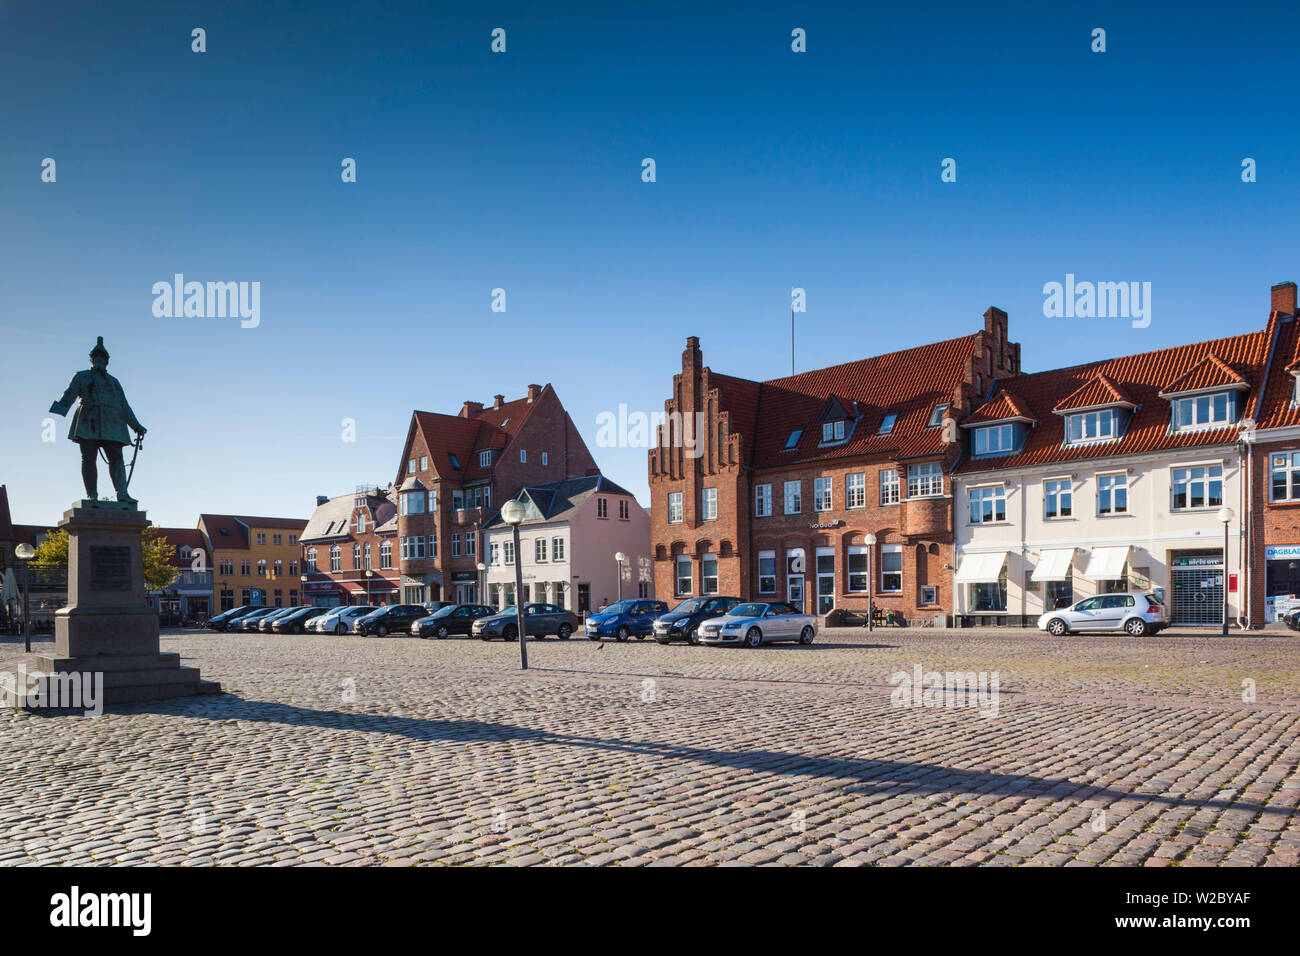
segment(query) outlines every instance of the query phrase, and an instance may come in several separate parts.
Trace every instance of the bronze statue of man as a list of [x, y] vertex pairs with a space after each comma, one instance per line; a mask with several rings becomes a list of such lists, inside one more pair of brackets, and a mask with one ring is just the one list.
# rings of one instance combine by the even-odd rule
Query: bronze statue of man
[[68, 438], [80, 444], [82, 474], [87, 499], [97, 500], [97, 471], [96, 454], [102, 449], [109, 465], [109, 473], [119, 502], [135, 505], [127, 490], [128, 477], [123, 459], [123, 447], [132, 443], [127, 431], [128, 426], [142, 437], [146, 432], [129, 405], [118, 380], [106, 372], [109, 356], [100, 336], [90, 354], [91, 368], [77, 372], [62, 397], [51, 405], [50, 411], [62, 416], [67, 414], [74, 399], [79, 399], [79, 405], [72, 418]]

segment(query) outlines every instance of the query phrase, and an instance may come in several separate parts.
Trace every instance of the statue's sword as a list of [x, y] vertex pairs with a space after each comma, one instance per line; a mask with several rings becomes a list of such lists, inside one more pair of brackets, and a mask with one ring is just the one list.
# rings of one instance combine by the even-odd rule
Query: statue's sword
[[126, 482], [128, 488], [133, 473], [137, 457], [142, 445], [143, 436], [137, 435], [133, 444], [135, 450], [129, 466]]

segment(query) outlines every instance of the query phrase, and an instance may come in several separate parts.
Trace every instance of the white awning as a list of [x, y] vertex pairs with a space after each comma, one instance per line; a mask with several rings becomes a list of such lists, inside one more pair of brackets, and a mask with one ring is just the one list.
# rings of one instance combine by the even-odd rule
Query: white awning
[[969, 554], [962, 557], [955, 579], [957, 583], [997, 583], [1006, 560], [1007, 551]]
[[1094, 581], [1107, 580], [1115, 580], [1123, 578], [1130, 551], [1128, 546], [1122, 547], [1108, 547], [1092, 549], [1087, 567], [1083, 573], [1084, 577]]
[[1074, 554], [1074, 548], [1068, 549], [1044, 550], [1031, 576], [1032, 581], [1064, 581], [1070, 576], [1071, 565]]

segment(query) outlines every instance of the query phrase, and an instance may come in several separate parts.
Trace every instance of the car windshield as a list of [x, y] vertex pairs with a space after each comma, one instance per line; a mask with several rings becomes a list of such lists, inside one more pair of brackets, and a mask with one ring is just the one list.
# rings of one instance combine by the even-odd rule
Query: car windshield
[[449, 617], [458, 607], [454, 605], [448, 605], [433, 612], [430, 616], [438, 618]]
[[517, 609], [514, 605], [509, 607], [505, 608], [498, 612], [497, 613], [498, 616], [515, 615], [517, 614]]
[[702, 609], [705, 603], [704, 599], [690, 599], [681, 602], [674, 608], [672, 613], [692, 614]]
[[630, 613], [635, 605], [635, 601], [619, 601], [604, 608], [603, 613], [616, 615]]
[[360, 615], [368, 614], [378, 609], [376, 606], [355, 606], [346, 609], [339, 613], [346, 613], [359, 616]]
[[757, 617], [762, 616], [767, 609], [767, 605], [759, 603], [739, 604], [727, 612], [726, 616], [749, 617]]

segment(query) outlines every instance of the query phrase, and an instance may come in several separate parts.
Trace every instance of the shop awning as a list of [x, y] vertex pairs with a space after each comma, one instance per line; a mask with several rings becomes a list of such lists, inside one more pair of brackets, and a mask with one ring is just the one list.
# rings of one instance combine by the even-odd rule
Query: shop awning
[[969, 554], [962, 557], [955, 579], [958, 583], [997, 583], [1006, 561], [1007, 551], [985, 553]]
[[1031, 576], [1032, 581], [1065, 581], [1069, 576], [1075, 549], [1071, 549], [1044, 550]]
[[1117, 580], [1123, 578], [1130, 551], [1129, 546], [1121, 547], [1105, 547], [1092, 549], [1087, 567], [1083, 573], [1084, 577], [1094, 581], [1107, 580]]

